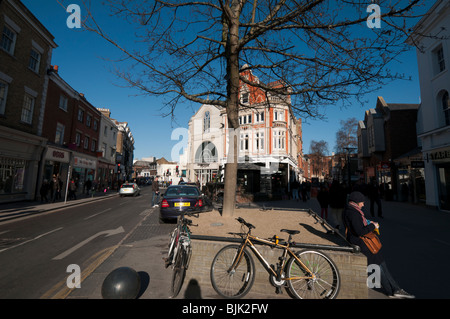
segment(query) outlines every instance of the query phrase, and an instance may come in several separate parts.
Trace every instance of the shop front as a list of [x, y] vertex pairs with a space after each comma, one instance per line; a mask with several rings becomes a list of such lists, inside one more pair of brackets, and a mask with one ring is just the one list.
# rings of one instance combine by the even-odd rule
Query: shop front
[[51, 181], [53, 176], [55, 176], [61, 180], [63, 184], [62, 191], [63, 189], [62, 195], [64, 195], [65, 190], [68, 176], [70, 161], [70, 152], [64, 149], [62, 149], [52, 146], [48, 146], [44, 158], [44, 163], [43, 168], [42, 177], [40, 181], [42, 183], [46, 181], [49, 182]]
[[78, 194], [86, 192], [86, 183], [88, 180], [92, 184], [95, 179], [96, 179], [97, 159], [93, 157], [75, 155], [73, 165], [72, 176], [77, 186], [77, 192]]
[[429, 151], [424, 154], [424, 158], [426, 174], [427, 202], [430, 204], [428, 200], [428, 195], [432, 196], [439, 209], [446, 211], [450, 211], [450, 147]]
[[47, 139], [2, 126], [0, 126], [0, 203], [35, 199], [37, 181], [39, 166], [45, 145]]

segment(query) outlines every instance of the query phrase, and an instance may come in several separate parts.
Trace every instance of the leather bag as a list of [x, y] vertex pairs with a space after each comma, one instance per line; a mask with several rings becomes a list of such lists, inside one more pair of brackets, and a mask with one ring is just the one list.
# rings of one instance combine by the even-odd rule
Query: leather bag
[[364, 241], [364, 242], [372, 254], [377, 254], [380, 249], [381, 249], [382, 245], [378, 237], [374, 232], [371, 232], [367, 234], [359, 237]]

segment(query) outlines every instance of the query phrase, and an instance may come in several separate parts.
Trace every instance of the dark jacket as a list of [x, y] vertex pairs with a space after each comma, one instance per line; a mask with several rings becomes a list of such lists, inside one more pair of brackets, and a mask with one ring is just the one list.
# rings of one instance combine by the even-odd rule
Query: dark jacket
[[152, 183], [152, 191], [155, 192], [159, 192], [159, 185], [158, 181], [154, 180]]
[[347, 205], [343, 212], [343, 222], [345, 226], [346, 230], [346, 235], [347, 239], [351, 244], [359, 246], [361, 248], [361, 252], [366, 256], [368, 261], [368, 265], [373, 264], [379, 265], [383, 260], [382, 253], [382, 248], [376, 255], [372, 254], [364, 243], [360, 236], [367, 234], [375, 230], [375, 225], [371, 223], [364, 225], [363, 219], [360, 213], [354, 208], [350, 205]]
[[345, 208], [347, 200], [347, 194], [344, 188], [339, 183], [333, 182], [329, 190], [329, 206], [332, 208], [342, 209]]

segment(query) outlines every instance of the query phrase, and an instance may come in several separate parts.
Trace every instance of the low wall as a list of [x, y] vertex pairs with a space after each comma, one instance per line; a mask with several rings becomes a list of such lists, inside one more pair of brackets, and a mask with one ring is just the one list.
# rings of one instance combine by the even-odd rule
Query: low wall
[[[194, 282], [196, 287], [201, 293], [201, 298], [218, 298], [219, 296], [213, 289], [210, 278], [210, 267], [215, 256], [220, 249], [233, 242], [192, 239], [192, 254], [190, 263], [180, 295], [182, 299], [184, 294], [188, 294]], [[338, 299], [368, 299], [367, 274], [367, 260], [365, 256], [359, 253], [355, 253], [343, 251], [322, 250], [322, 252], [328, 255], [337, 265], [341, 279], [341, 287], [339, 292]], [[254, 254], [250, 252], [254, 260], [256, 268], [255, 282], [249, 294], [244, 297], [249, 299], [254, 298], [290, 298], [283, 288], [283, 294], [275, 294], [275, 288], [269, 283], [269, 276], [266, 270], [260, 263]], [[257, 248], [270, 264], [276, 264], [282, 251], [278, 249], [273, 249], [267, 246], [258, 246]]]

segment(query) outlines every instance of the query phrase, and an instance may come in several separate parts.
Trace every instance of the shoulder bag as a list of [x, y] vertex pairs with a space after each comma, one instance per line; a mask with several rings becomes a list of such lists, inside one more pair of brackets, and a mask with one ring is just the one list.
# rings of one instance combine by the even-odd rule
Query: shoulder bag
[[371, 232], [367, 234], [359, 237], [364, 241], [364, 242], [372, 254], [377, 254], [380, 249], [381, 249], [382, 245], [378, 237], [374, 232]]

